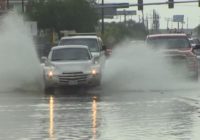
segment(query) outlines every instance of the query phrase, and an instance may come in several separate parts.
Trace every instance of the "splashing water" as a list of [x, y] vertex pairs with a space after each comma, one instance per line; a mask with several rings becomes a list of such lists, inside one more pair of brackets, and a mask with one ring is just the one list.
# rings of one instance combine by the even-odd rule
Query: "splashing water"
[[[106, 66], [104, 73], [103, 80], [103, 85], [104, 89], [115, 90], [153, 90], [183, 90], [187, 88], [191, 89], [199, 87], [197, 81], [196, 83], [187, 79], [181, 77], [177, 77], [172, 68], [173, 67], [162, 53], [159, 52], [146, 47], [144, 44], [134, 42], [126, 41], [125, 42], [117, 46], [112, 55], [110, 59], [107, 61]], [[180, 71], [179, 73], [184, 74]]]
[[0, 18], [0, 66], [1, 64], [0, 73], [0, 91], [7, 91], [19, 89], [24, 90], [41, 90], [42, 86], [41, 69], [40, 65], [35, 48], [33, 38], [24, 21], [22, 16], [14, 12], [11, 12], [6, 15]]

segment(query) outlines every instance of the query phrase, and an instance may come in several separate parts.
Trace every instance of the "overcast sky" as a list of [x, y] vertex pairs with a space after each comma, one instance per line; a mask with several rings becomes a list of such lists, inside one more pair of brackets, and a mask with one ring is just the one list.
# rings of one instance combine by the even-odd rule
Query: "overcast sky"
[[[147, 6], [144, 6], [144, 15], [150, 17], [152, 17], [152, 12], [154, 8], [159, 14], [161, 18], [160, 20], [161, 24], [161, 28], [166, 28], [167, 26], [166, 18], [172, 18], [174, 14], [175, 15], [184, 15], [184, 19], [186, 23], [185, 24], [184, 26], [186, 29], [187, 25], [187, 20], [188, 18], [188, 22], [189, 28], [193, 28], [200, 24], [200, 7], [198, 7], [198, 2], [194, 3], [180, 4], [175, 4], [174, 7], [174, 9], [168, 9], [168, 5]], [[105, 3], [114, 3], [127, 2], [131, 4], [137, 3], [137, 0], [104, 0]], [[159, 2], [165, 2], [168, 0], [143, 0], [144, 3]], [[137, 15], [132, 18], [135, 18], [133, 19], [138, 21], [139, 18], [138, 18], [141, 13], [140, 11], [137, 11]], [[170, 21], [169, 26], [175, 28], [177, 27], [177, 23], [173, 23], [171, 22]], [[137, 7], [132, 7], [128, 9], [137, 10]], [[173, 0], [176, 1], [190, 1], [188, 0]], [[116, 21], [120, 19], [119, 18], [115, 18]], [[101, 0], [98, 1], [101, 2]]]

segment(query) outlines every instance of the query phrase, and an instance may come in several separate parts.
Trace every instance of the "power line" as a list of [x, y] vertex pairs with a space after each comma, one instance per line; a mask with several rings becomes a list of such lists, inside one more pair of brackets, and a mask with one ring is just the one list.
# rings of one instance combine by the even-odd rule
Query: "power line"
[[[170, 4], [170, 2], [166, 1], [167, 2], [162, 2], [148, 3], [144, 3], [141, 5], [145, 6], [146, 4], [146, 6], [155, 5], [161, 5]], [[200, 1], [198, 0], [193, 0], [189, 1], [177, 1], [175, 2], [176, 1], [172, 2], [175, 4], [178, 3], [176, 4], [187, 3], [195, 3]], [[132, 6], [139, 6], [140, 4], [129, 4], [130, 8]]]
[[[160, 2], [148, 3], [144, 3], [141, 5], [145, 6], [160, 5], [166, 5], [171, 3], [167, 1], [165, 2]], [[184, 3], [182, 4], [187, 3], [196, 3], [200, 1], [198, 0], [192, 0], [190, 1], [175, 1], [172, 3], [177, 4], [181, 4]], [[119, 8], [119, 5], [104, 5], [104, 8]], [[135, 4], [130, 4], [127, 6], [131, 7], [135, 6], [139, 6], [142, 4], [137, 4], [139, 3]]]

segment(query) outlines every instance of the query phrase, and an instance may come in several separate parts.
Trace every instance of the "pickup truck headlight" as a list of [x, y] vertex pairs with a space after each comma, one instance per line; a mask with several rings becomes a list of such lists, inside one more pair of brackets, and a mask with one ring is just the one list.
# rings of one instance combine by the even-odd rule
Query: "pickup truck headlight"
[[51, 78], [55, 75], [54, 74], [53, 70], [49, 70], [48, 73], [47, 73], [49, 78]]
[[96, 69], [92, 69], [91, 72], [92, 75], [96, 75], [97, 74], [97, 70]]
[[57, 75], [56, 69], [53, 67], [49, 69], [48, 68], [46, 75], [47, 73], [48, 78], [51, 78], [55, 76], [56, 75]]

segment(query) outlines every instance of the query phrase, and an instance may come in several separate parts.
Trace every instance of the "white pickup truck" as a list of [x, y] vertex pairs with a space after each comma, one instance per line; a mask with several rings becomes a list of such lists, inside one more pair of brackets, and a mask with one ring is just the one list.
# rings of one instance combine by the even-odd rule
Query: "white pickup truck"
[[88, 85], [95, 86], [100, 85], [101, 81], [101, 71], [100, 67], [96, 61], [94, 57], [93, 58], [87, 46], [79, 45], [65, 45], [63, 46], [57, 46], [52, 48], [49, 54], [48, 58], [43, 57], [44, 65], [43, 63], [44, 72], [45, 90], [47, 91], [51, 90], [55, 87], [64, 86], [71, 86]]
[[98, 35], [89, 33], [78, 33], [74, 34], [71, 34], [67, 36], [62, 37], [59, 42], [59, 45], [81, 45], [88, 46], [89, 50], [90, 51], [92, 56], [95, 57], [96, 60], [99, 64], [102, 70], [103, 70], [104, 66], [105, 66], [106, 58], [106, 46], [104, 45], [102, 40]]

